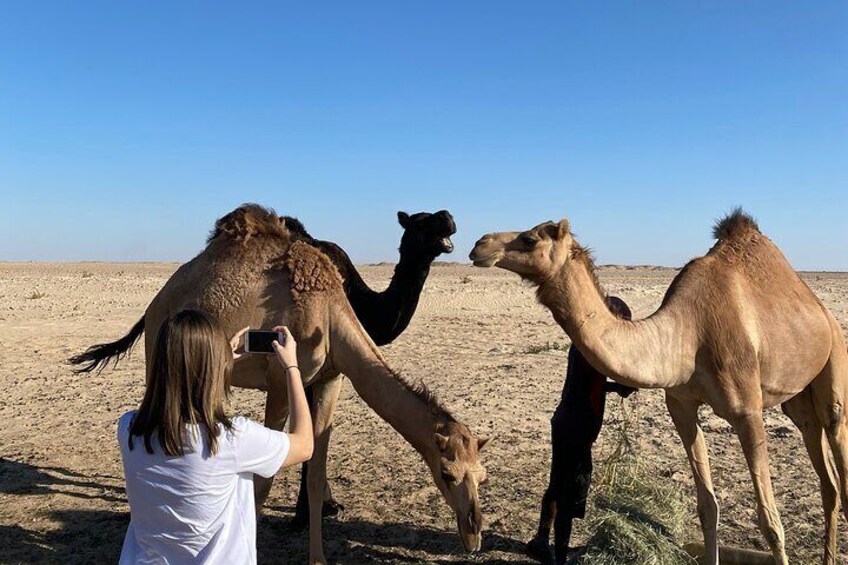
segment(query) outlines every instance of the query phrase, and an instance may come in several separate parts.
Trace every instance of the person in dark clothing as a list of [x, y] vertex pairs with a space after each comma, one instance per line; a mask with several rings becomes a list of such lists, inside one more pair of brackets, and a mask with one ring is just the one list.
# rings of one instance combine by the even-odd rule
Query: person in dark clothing
[[[552, 459], [549, 483], [542, 500], [540, 522], [537, 533], [527, 545], [527, 554], [543, 563], [553, 563], [549, 545], [550, 532], [553, 524], [555, 533], [554, 552], [557, 564], [566, 562], [571, 534], [573, 518], [584, 518], [592, 470], [592, 446], [599, 434], [603, 421], [606, 393], [614, 392], [625, 398], [637, 390], [611, 381], [594, 369], [576, 347], [572, 346], [569, 352], [567, 372], [561, 399], [551, 420], [552, 432]], [[607, 304], [612, 312], [625, 319], [631, 319], [630, 309], [624, 301], [616, 297], [607, 297]]]

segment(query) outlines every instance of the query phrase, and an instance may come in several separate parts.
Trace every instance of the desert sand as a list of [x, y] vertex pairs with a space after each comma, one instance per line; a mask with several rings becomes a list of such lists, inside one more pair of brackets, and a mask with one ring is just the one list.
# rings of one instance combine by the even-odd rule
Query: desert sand
[[[457, 417], [479, 434], [494, 438], [481, 455], [490, 476], [482, 491], [485, 526], [482, 552], [470, 558], [462, 552], [452, 513], [441, 498], [418, 454], [345, 385], [331, 445], [328, 475], [345, 512], [325, 525], [326, 557], [338, 563], [393, 562], [479, 562], [524, 563], [523, 545], [535, 531], [539, 499], [546, 484], [549, 459], [549, 418], [559, 398], [567, 357], [564, 347], [534, 348], [549, 343], [565, 346], [570, 340], [535, 300], [533, 290], [510, 273], [458, 265], [434, 266], [409, 330], [383, 351], [392, 366], [410, 377], [424, 379]], [[74, 375], [65, 360], [89, 345], [118, 338], [128, 331], [177, 264], [76, 263], [72, 264], [0, 263], [0, 563], [109, 563], [117, 560], [129, 517], [115, 432], [116, 418], [139, 404], [143, 391], [143, 344], [126, 360], [99, 375]], [[772, 472], [791, 563], [818, 563], [823, 526], [818, 484], [797, 431], [777, 409], [765, 413]], [[666, 412], [661, 391], [642, 391], [623, 402], [611, 397], [607, 406], [607, 432], [626, 416], [641, 460], [655, 472], [658, 480], [680, 484], [691, 497], [689, 540], [700, 541], [692, 481], [685, 455]], [[764, 541], [757, 528], [752, 487], [739, 446], [728, 425], [705, 408], [702, 414], [721, 511], [721, 543], [764, 549]], [[308, 536], [286, 530], [296, 496], [298, 471], [290, 468], [278, 475], [258, 531], [259, 563], [305, 562]], [[657, 306], [676, 271], [669, 269], [605, 268], [600, 279], [608, 291], [627, 300], [637, 318], [650, 314]], [[805, 273], [803, 277], [844, 326], [848, 326], [848, 273]], [[263, 394], [235, 389], [229, 410], [258, 419], [263, 415]], [[393, 271], [390, 265], [362, 267], [363, 276], [373, 287], [385, 287]], [[601, 460], [612, 444], [611, 434], [602, 432], [595, 458]], [[848, 557], [845, 521], [840, 519], [842, 558]], [[581, 523], [575, 533], [577, 543], [588, 536]]]

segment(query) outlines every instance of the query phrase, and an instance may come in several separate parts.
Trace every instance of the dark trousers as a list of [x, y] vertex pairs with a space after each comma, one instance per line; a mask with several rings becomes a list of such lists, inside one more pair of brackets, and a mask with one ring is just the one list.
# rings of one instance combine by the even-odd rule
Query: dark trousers
[[592, 466], [591, 443], [587, 445], [576, 445], [555, 440], [553, 444], [552, 462], [549, 483], [542, 500], [539, 530], [536, 536], [546, 540], [549, 539], [552, 525], [555, 533], [554, 547], [556, 562], [565, 562], [570, 542], [574, 518], [581, 518], [585, 516], [586, 502], [591, 481]]

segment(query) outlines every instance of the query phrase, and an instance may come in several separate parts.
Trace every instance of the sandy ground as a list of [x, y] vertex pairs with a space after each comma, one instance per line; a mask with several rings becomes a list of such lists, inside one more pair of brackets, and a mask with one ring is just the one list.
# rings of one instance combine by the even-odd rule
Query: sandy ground
[[[99, 375], [74, 376], [64, 360], [91, 344], [116, 339], [129, 329], [177, 265], [169, 264], [0, 264], [0, 563], [35, 562], [95, 563], [116, 561], [129, 517], [114, 432], [116, 418], [139, 403], [143, 390], [143, 345], [132, 358]], [[491, 480], [482, 488], [485, 525], [483, 550], [472, 562], [526, 563], [521, 550], [535, 529], [538, 502], [546, 482], [549, 457], [549, 417], [558, 399], [567, 360], [564, 351], [528, 352], [528, 348], [549, 342], [565, 344], [569, 341], [547, 311], [534, 302], [533, 291], [508, 272], [459, 266], [434, 267], [411, 327], [384, 352], [392, 365], [412, 377], [426, 379], [456, 416], [476, 432], [494, 438], [482, 455]], [[347, 384], [338, 411], [328, 471], [338, 499], [348, 508], [342, 517], [325, 525], [325, 547], [329, 560], [341, 563], [386, 562], [461, 562], [469, 559], [461, 550], [450, 510], [442, 500], [417, 453], [359, 399]], [[792, 564], [817, 562], [823, 527], [817, 481], [807, 459], [799, 433], [777, 409], [766, 414], [773, 477]], [[705, 409], [703, 416], [721, 510], [721, 541], [760, 549], [765, 546], [756, 527], [752, 487], [738, 444], [728, 425]], [[691, 474], [665, 409], [662, 391], [643, 391], [627, 401], [632, 417], [632, 429], [642, 460], [656, 470], [658, 479], [679, 483], [692, 495], [690, 538], [699, 539]], [[297, 471], [288, 469], [277, 479], [258, 533], [260, 563], [305, 562], [306, 534], [288, 532], [286, 527], [296, 495]], [[669, 270], [605, 270], [600, 278], [609, 291], [626, 299], [639, 317], [656, 309], [674, 273]], [[848, 322], [848, 274], [804, 274], [806, 280], [845, 326]], [[264, 399], [259, 392], [236, 391], [231, 410], [259, 419]], [[368, 283], [382, 287], [392, 274], [390, 265], [363, 268]], [[607, 409], [607, 422], [621, 421], [624, 407], [613, 399]], [[601, 457], [612, 441], [602, 434], [596, 453]], [[588, 532], [579, 528], [575, 537], [584, 540]]]

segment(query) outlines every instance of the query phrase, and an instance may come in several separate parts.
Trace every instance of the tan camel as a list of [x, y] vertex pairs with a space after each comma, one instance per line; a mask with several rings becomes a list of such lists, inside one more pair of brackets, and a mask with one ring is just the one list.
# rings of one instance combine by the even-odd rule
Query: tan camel
[[[487, 477], [477, 455], [487, 440], [476, 438], [465, 425], [455, 420], [422, 384], [413, 384], [393, 372], [357, 320], [345, 296], [338, 271], [324, 254], [304, 242], [290, 240], [290, 234], [277, 214], [256, 205], [244, 205], [218, 221], [205, 249], [195, 258], [179, 268], [153, 300], [144, 314], [147, 353], [151, 352], [158, 328], [168, 315], [185, 308], [199, 309], [215, 315], [230, 334], [243, 327], [266, 328], [286, 324], [298, 342], [298, 362], [305, 385], [313, 385], [316, 395], [312, 413], [316, 444], [308, 475], [310, 514], [310, 562], [325, 563], [321, 539], [321, 509], [325, 479], [328, 440], [344, 372], [361, 398], [408, 441], [424, 458], [440, 491], [455, 512], [461, 539], [467, 551], [480, 550], [482, 520], [477, 486]], [[232, 385], [267, 390], [265, 425], [282, 430], [288, 416], [286, 390], [273, 386], [285, 380], [268, 378], [271, 371], [281, 370], [278, 363], [269, 363], [267, 356], [253, 356], [235, 366]], [[263, 504], [272, 482], [256, 477], [257, 509]], [[73, 360], [79, 363], [91, 361], [84, 354]], [[120, 344], [125, 351], [132, 342]]]
[[750, 217], [738, 209], [718, 223], [714, 231], [717, 241], [707, 255], [689, 262], [671, 284], [658, 311], [646, 319], [629, 322], [616, 317], [607, 309], [589, 252], [574, 239], [567, 220], [543, 223], [525, 232], [492, 233], [480, 238], [470, 256], [477, 267], [497, 266], [514, 272], [538, 286], [537, 296], [594, 367], [618, 382], [639, 388], [665, 388], [667, 407], [685, 448], [693, 471], [708, 563], [718, 564], [718, 508], [711, 479], [706, 444], [697, 418], [698, 407], [705, 403], [734, 427], [747, 460], [757, 497], [759, 525], [777, 563], [785, 565], [784, 534], [772, 491], [762, 410], [780, 404], [801, 430], [808, 451], [820, 480], [826, 520], [824, 563], [836, 563], [837, 491], [823, 441], [823, 431], [833, 449], [843, 500], [848, 489], [848, 423], [844, 409], [848, 396], [848, 353], [839, 324]]

